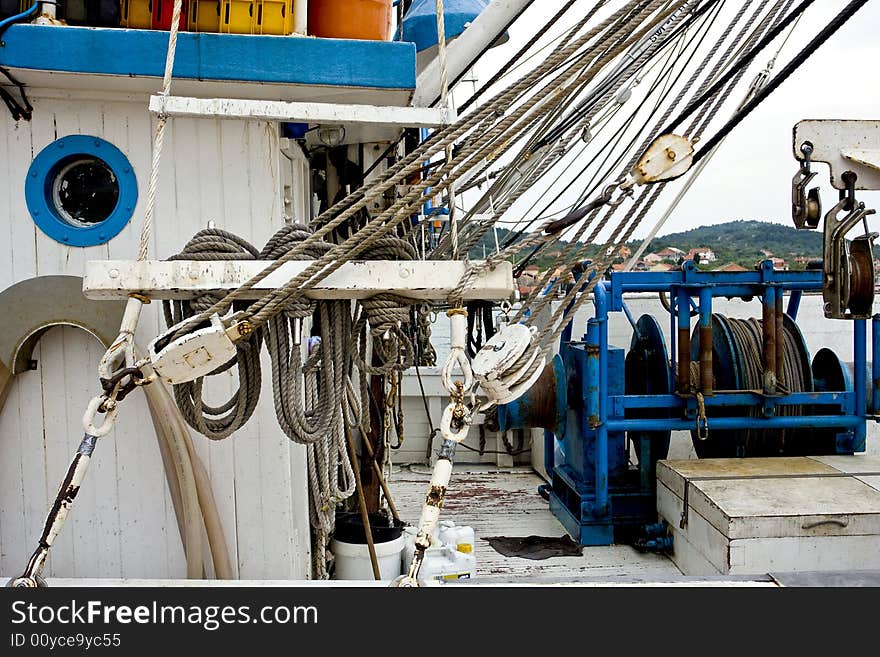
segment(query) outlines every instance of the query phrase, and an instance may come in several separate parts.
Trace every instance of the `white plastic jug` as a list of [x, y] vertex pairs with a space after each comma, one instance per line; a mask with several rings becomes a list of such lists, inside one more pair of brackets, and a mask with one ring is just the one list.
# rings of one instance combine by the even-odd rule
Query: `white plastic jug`
[[[475, 533], [471, 527], [456, 526], [453, 521], [441, 521], [433, 536], [432, 546], [427, 550], [418, 576], [420, 580], [451, 581], [474, 578], [476, 574], [476, 558], [474, 552]], [[404, 565], [404, 572], [408, 571], [414, 557], [415, 549], [416, 528], [410, 527], [403, 532], [406, 542], [403, 559]]]

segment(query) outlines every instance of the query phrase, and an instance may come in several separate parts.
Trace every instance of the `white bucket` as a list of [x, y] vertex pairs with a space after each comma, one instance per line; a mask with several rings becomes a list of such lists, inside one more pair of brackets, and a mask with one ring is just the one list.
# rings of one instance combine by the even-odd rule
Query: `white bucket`
[[[329, 546], [335, 557], [335, 571], [332, 579], [341, 580], [351, 580], [374, 581], [374, 577], [368, 545], [364, 544], [354, 544], [333, 540]], [[374, 544], [377, 559], [382, 580], [391, 581], [402, 574], [402, 555], [405, 545], [404, 535], [392, 541]]]

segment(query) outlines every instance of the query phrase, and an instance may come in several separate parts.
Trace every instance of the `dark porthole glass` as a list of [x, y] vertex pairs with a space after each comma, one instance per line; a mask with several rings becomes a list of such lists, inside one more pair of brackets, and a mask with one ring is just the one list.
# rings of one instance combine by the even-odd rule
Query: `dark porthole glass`
[[52, 184], [52, 198], [59, 217], [74, 226], [93, 226], [107, 220], [115, 210], [119, 199], [119, 183], [113, 170], [100, 158], [79, 156], [61, 164]]

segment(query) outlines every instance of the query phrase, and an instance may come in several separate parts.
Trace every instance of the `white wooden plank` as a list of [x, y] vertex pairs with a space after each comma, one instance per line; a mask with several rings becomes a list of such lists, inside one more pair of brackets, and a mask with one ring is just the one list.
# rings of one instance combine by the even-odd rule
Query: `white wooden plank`
[[[41, 525], [40, 516], [45, 513], [45, 470], [43, 462], [42, 404], [39, 373], [28, 372], [18, 376], [13, 382], [4, 408], [0, 409], [0, 449], [3, 457], [0, 461], [0, 568], [20, 573], [35, 544]], [[23, 191], [25, 176], [33, 157], [31, 122], [14, 122], [6, 115], [0, 130], [0, 212], [5, 218], [5, 225], [0, 231], [5, 242], [0, 265], [0, 291], [20, 280], [36, 274], [36, 259], [34, 243], [35, 226], [26, 207]], [[34, 102], [35, 107], [40, 111], [40, 103]], [[38, 347], [33, 357], [39, 358]]]
[[658, 463], [657, 472], [658, 479], [670, 488], [676, 495], [683, 496], [683, 480], [688, 479], [735, 479], [739, 477], [832, 474], [837, 471], [833, 468], [809, 457], [780, 457], [773, 458], [665, 460]]
[[[186, 298], [201, 292], [234, 290], [268, 266], [268, 261], [130, 261], [105, 260], [88, 262], [83, 289], [86, 297], [92, 299], [124, 299], [133, 291], [144, 293], [155, 299]], [[351, 299], [389, 292], [416, 299], [445, 299], [458, 285], [468, 265], [459, 261], [352, 261], [344, 264], [307, 292], [306, 296], [317, 299]], [[505, 262], [477, 277], [464, 292], [464, 299], [506, 299], [513, 293], [512, 264]], [[269, 290], [280, 287], [306, 269], [314, 261], [290, 261], [255, 285], [248, 298], [257, 298]]]
[[[117, 433], [122, 438], [116, 446], [119, 507], [120, 511], [121, 569], [123, 573], [163, 573], [162, 577], [184, 576], [182, 547], [152, 422], [143, 394], [133, 394], [127, 400], [118, 422]], [[116, 102], [102, 103], [104, 120], [102, 137], [117, 146], [130, 161], [138, 181], [138, 203], [129, 224], [107, 244], [109, 257], [131, 257], [138, 252], [141, 226], [149, 175], [152, 132], [148, 116], [145, 112], [127, 112], [128, 105]], [[144, 344], [145, 338], [158, 330], [157, 307], [147, 306], [142, 313], [138, 335], [139, 343]]]
[[[0, 185], [0, 208], [6, 209], [7, 225], [2, 232], [9, 237], [7, 245], [4, 249], [8, 256], [0, 267], [0, 289], [3, 289], [23, 279], [33, 277], [36, 273], [35, 233], [37, 229], [26, 206], [23, 190], [25, 177], [34, 155], [32, 143], [32, 129], [31, 122], [16, 122], [6, 119], [3, 132], [5, 143], [0, 151], [0, 181], [10, 181], [7, 186]], [[40, 105], [35, 102], [35, 111], [42, 111]]]
[[[62, 479], [53, 477], [48, 458], [68, 450], [66, 432], [61, 434], [53, 433], [46, 420], [50, 423], [66, 413], [66, 397], [62, 391], [60, 399], [65, 401], [48, 413], [43, 403], [46, 384], [43, 368], [54, 367], [51, 347], [47, 352], [41, 343], [37, 350], [38, 370], [21, 382], [18, 410], [20, 420], [19, 435], [22, 442], [21, 459], [22, 480], [21, 499], [9, 502], [23, 505], [26, 523], [25, 533], [20, 539], [19, 549], [31, 553], [42, 529], [49, 506], [49, 500], [54, 498]], [[21, 219], [26, 221], [29, 229], [15, 235], [15, 247], [22, 243], [25, 263], [33, 253], [33, 269], [27, 274], [34, 277], [49, 268], [56, 274], [62, 258], [60, 249], [40, 230], [36, 229], [29, 213], [23, 207]], [[43, 103], [30, 122], [31, 138], [31, 157], [17, 163], [18, 175], [12, 175], [20, 181], [24, 179], [25, 165], [29, 166], [32, 158], [57, 138], [58, 134], [54, 103]], [[13, 192], [16, 196], [23, 195], [23, 185]], [[16, 278], [25, 272], [16, 270]]]
[[[262, 527], [262, 488], [265, 483], [260, 475], [259, 458], [259, 425], [255, 417], [229, 442], [232, 472], [235, 483], [235, 506], [239, 577], [249, 577], [251, 573], [260, 572], [265, 556]], [[238, 234], [252, 242], [253, 220], [250, 205], [252, 201], [249, 188], [249, 178], [260, 173], [248, 171], [247, 127], [244, 122], [218, 122], [220, 142], [210, 148], [219, 147], [218, 159], [220, 164], [222, 186], [218, 191], [224, 202], [227, 225]], [[260, 486], [247, 485], [255, 475], [260, 479]]]
[[[21, 573], [31, 552], [36, 546], [40, 524], [35, 519], [40, 511], [45, 513], [45, 491], [39, 488], [35, 493], [29, 486], [36, 483], [44, 485], [45, 475], [41, 463], [35, 467], [32, 458], [25, 456], [28, 450], [40, 457], [42, 453], [42, 406], [39, 391], [39, 375], [31, 372], [18, 376], [14, 382], [5, 406], [0, 413], [0, 446], [3, 456], [0, 463], [0, 567], [6, 572]], [[28, 505], [37, 506], [37, 514], [28, 514]], [[25, 488], [34, 496], [29, 500], [25, 498]], [[36, 407], [27, 405], [26, 401], [36, 401]]]
[[[81, 400], [84, 396], [81, 385], [78, 390], [66, 390], [63, 357], [63, 341], [60, 334], [64, 329], [57, 328], [49, 331], [39, 343], [41, 356], [40, 360], [41, 394], [44, 406], [48, 398], [50, 405], [44, 415], [41, 427], [45, 437], [46, 488], [43, 497], [44, 510], [48, 509], [55, 496], [77, 446], [82, 437], [82, 430], [72, 434], [71, 411], [68, 399]], [[99, 451], [105, 451], [103, 457], [106, 461], [106, 450], [98, 446], [86, 479], [77, 497], [76, 508], [70, 515], [64, 531], [56, 540], [51, 555], [51, 573], [72, 576], [84, 576], [89, 570], [90, 563], [86, 553], [94, 553], [98, 548], [93, 534], [87, 531], [88, 521], [92, 519], [95, 491], [95, 474]], [[80, 562], [76, 557], [81, 548], [84, 554]], [[119, 548], [111, 545], [110, 550]]]
[[749, 575], [757, 573], [788, 572], [870, 571], [880, 569], [880, 535], [856, 535], [852, 536], [830, 536], [740, 539], [730, 542], [731, 575]]
[[[684, 528], [680, 528], [680, 520], [683, 506], [682, 499], [662, 483], [658, 483], [656, 496], [659, 516], [666, 521], [673, 533], [674, 539], [672, 559], [684, 574], [697, 576], [727, 573], [729, 569], [728, 552], [729, 540], [694, 509], [689, 509], [688, 520]], [[683, 546], [678, 545], [680, 540], [684, 542]]]
[[[124, 106], [129, 126], [130, 160], [138, 178], [139, 197], [135, 213], [125, 232], [128, 236], [128, 244], [120, 243], [119, 248], [129, 258], [139, 244], [141, 228], [147, 199], [155, 127], [148, 112], [139, 104], [136, 111], [129, 105]], [[149, 468], [152, 474], [161, 478], [163, 494], [161, 512], [152, 512], [156, 517], [151, 520], [160, 524], [159, 537], [162, 545], [154, 558], [164, 562], [164, 568], [169, 577], [184, 577], [186, 572], [185, 558], [175, 512], [160, 465]], [[139, 344], [144, 345], [165, 325], [161, 323], [159, 304], [153, 304], [143, 309], [137, 337]], [[152, 233], [148, 248], [150, 253], [158, 254], [177, 222], [171, 216], [165, 215], [156, 219], [156, 226]], [[162, 462], [154, 446], [154, 451], [146, 453]], [[111, 241], [111, 254], [116, 257], [113, 250], [118, 238]], [[148, 417], [149, 413], [144, 407], [143, 411]]]
[[[537, 494], [537, 487], [543, 481], [528, 468], [502, 472], [495, 468], [465, 467], [454, 470], [441, 518], [451, 520], [459, 525], [473, 527], [477, 538], [475, 546], [478, 577], [500, 577], [532, 582], [555, 577], [570, 579], [619, 576], [662, 577], [680, 576], [680, 572], [669, 559], [663, 556], [639, 553], [627, 546], [585, 547], [581, 557], [556, 557], [541, 561], [505, 557], [496, 552], [485, 539], [494, 536], [538, 536], [560, 537], [566, 532], [549, 510], [547, 503]], [[390, 483], [395, 501], [403, 519], [413, 523], [417, 521], [427, 490], [430, 474], [428, 468], [412, 466], [394, 473]]]
[[[179, 95], [209, 98], [237, 98], [307, 102], [409, 106], [412, 95], [412, 89], [369, 88], [263, 83], [254, 83], [243, 81], [196, 80], [177, 78], [174, 82], [174, 92]], [[97, 75], [93, 76], [57, 71], [50, 72], [26, 69], [14, 69], [16, 77], [29, 86], [30, 97], [42, 97], [72, 101], [102, 97], [132, 101], [136, 103], [138, 111], [147, 111], [149, 98], [161, 86], [161, 80], [155, 78]]]
[[819, 477], [809, 478], [787, 477], [769, 479], [700, 481], [692, 483], [689, 498], [691, 506], [705, 517], [725, 535], [732, 538], [800, 536], [831, 531], [838, 534], [867, 532], [880, 534], [880, 493], [851, 477]]
[[840, 472], [853, 474], [872, 473], [880, 473], [880, 455], [862, 454], [857, 455], [834, 455], [810, 457], [814, 460], [827, 465]]
[[407, 128], [430, 128], [448, 125], [455, 120], [454, 112], [444, 108], [403, 107], [348, 104], [288, 102], [282, 101], [221, 98], [202, 98], [152, 95], [149, 104], [150, 111], [158, 115], [164, 114], [171, 117], [210, 118], [229, 120], [258, 120], [326, 125], [337, 125], [344, 124]]

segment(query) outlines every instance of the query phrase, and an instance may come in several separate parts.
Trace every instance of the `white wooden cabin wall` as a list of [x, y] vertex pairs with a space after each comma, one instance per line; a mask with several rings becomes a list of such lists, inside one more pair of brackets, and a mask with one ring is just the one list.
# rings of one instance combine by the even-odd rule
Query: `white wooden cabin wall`
[[[0, 290], [26, 278], [56, 274], [82, 275], [85, 261], [96, 259], [130, 259], [136, 257], [149, 177], [154, 123], [146, 109], [148, 97], [32, 89], [33, 121], [16, 123], [7, 115], [0, 118], [0, 246]], [[124, 402], [115, 431], [99, 441], [92, 464], [68, 523], [52, 551], [45, 574], [58, 577], [177, 578], [186, 575], [183, 550], [149, 414], [143, 396], [136, 393]], [[20, 573], [36, 543], [47, 511], [82, 435], [81, 418], [87, 400], [98, 392], [96, 365], [104, 350], [94, 338], [75, 328], [52, 328], [34, 351], [38, 369], [18, 376], [0, 416], [0, 574]], [[278, 128], [265, 122], [177, 119], [170, 122], [163, 155], [155, 226], [150, 246], [151, 257], [163, 258], [179, 251], [188, 239], [210, 221], [261, 246], [283, 223]], [[264, 376], [262, 402], [251, 421], [236, 435], [216, 444], [193, 432], [195, 448], [208, 469], [236, 575], [242, 578], [306, 579], [310, 562], [304, 449], [291, 443], [276, 425], [269, 378]], [[57, 138], [72, 134], [98, 135], [117, 146], [130, 159], [138, 179], [139, 195], [135, 216], [125, 229], [107, 244], [90, 248], [69, 248], [51, 239], [34, 225], [24, 201], [24, 177], [34, 156]], [[159, 304], [147, 305], [137, 337], [143, 346], [162, 328]], [[213, 398], [225, 395], [235, 388], [234, 373], [225, 373], [210, 380]]]

